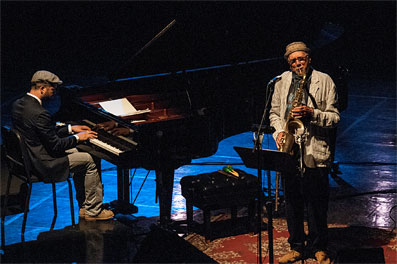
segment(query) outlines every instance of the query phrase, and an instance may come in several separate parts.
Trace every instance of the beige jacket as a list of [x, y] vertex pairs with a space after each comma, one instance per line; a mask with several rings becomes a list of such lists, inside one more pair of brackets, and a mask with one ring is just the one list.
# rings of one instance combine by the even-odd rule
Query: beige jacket
[[[340, 119], [340, 115], [337, 106], [337, 96], [335, 84], [329, 75], [315, 70], [313, 70], [309, 89], [309, 93], [313, 96], [316, 102], [317, 106], [314, 110], [313, 116], [307, 129], [308, 134], [307, 139], [304, 145], [304, 162], [309, 168], [320, 167], [329, 167], [332, 161], [333, 155], [331, 155], [331, 146], [333, 130]], [[292, 79], [292, 71], [286, 71], [281, 75], [281, 79], [275, 84], [270, 113], [269, 117], [270, 121], [270, 125], [274, 127], [276, 131], [273, 134], [273, 138], [276, 139], [278, 134], [284, 130], [285, 121], [284, 117], [286, 110], [287, 98]], [[308, 97], [308, 107], [314, 107], [312, 100]]]

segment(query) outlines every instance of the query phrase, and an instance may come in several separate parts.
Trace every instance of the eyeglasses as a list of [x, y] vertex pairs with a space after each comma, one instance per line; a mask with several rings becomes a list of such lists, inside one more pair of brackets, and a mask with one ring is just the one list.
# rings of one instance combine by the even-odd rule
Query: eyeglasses
[[303, 57], [298, 57], [288, 61], [289, 64], [291, 65], [295, 63], [297, 62], [295, 61], [301, 61], [299, 62], [305, 61], [306, 61], [306, 60], [308, 57], [308, 55], [307, 55]]

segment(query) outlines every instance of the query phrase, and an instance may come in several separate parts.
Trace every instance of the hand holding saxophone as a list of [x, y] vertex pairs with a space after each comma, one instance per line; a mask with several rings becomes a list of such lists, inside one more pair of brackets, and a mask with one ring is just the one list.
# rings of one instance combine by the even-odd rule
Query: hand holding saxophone
[[283, 145], [285, 140], [284, 139], [285, 132], [283, 131], [279, 133], [276, 139], [276, 146], [279, 151], [282, 145]]
[[295, 118], [302, 119], [300, 118], [305, 118], [313, 116], [314, 110], [314, 109], [305, 105], [301, 105], [296, 107], [291, 110], [292, 112], [292, 116]]

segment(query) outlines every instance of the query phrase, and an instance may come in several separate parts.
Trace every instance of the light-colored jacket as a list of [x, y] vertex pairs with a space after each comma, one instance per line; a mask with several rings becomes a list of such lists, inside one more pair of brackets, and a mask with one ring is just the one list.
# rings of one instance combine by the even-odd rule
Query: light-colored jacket
[[[334, 131], [333, 130], [340, 119], [340, 115], [337, 106], [337, 96], [335, 84], [329, 75], [315, 70], [313, 70], [309, 89], [309, 93], [314, 97], [317, 107], [316, 109], [311, 99], [309, 97], [307, 105], [314, 108], [314, 113], [307, 128], [308, 134], [307, 139], [304, 145], [304, 162], [309, 168], [320, 167], [329, 167], [332, 161], [333, 155], [331, 155], [331, 145], [334, 140], [331, 137]], [[269, 117], [271, 126], [275, 127], [275, 131], [272, 136], [276, 140], [278, 134], [284, 130], [286, 120], [284, 118], [287, 106], [287, 99], [292, 79], [292, 71], [286, 71], [281, 75], [281, 79], [275, 83], [274, 91], [272, 99], [271, 108]]]

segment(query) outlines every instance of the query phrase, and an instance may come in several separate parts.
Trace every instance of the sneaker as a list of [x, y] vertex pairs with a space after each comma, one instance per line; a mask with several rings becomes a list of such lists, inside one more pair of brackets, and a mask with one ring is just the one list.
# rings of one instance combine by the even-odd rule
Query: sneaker
[[293, 250], [292, 250], [285, 255], [283, 256], [279, 259], [280, 264], [281, 263], [291, 263], [301, 259], [302, 258], [302, 254], [300, 252]]
[[114, 215], [115, 214], [111, 211], [106, 209], [104, 209], [96, 216], [90, 216], [86, 214], [84, 218], [85, 218], [86, 221], [96, 221], [107, 220], [111, 219]]
[[327, 252], [322, 251], [318, 251], [315, 253], [315, 257], [318, 263], [321, 264], [329, 264], [331, 263], [330, 259], [326, 253]]
[[80, 208], [79, 211], [79, 218], [84, 218], [85, 216], [85, 209], [84, 208]]

